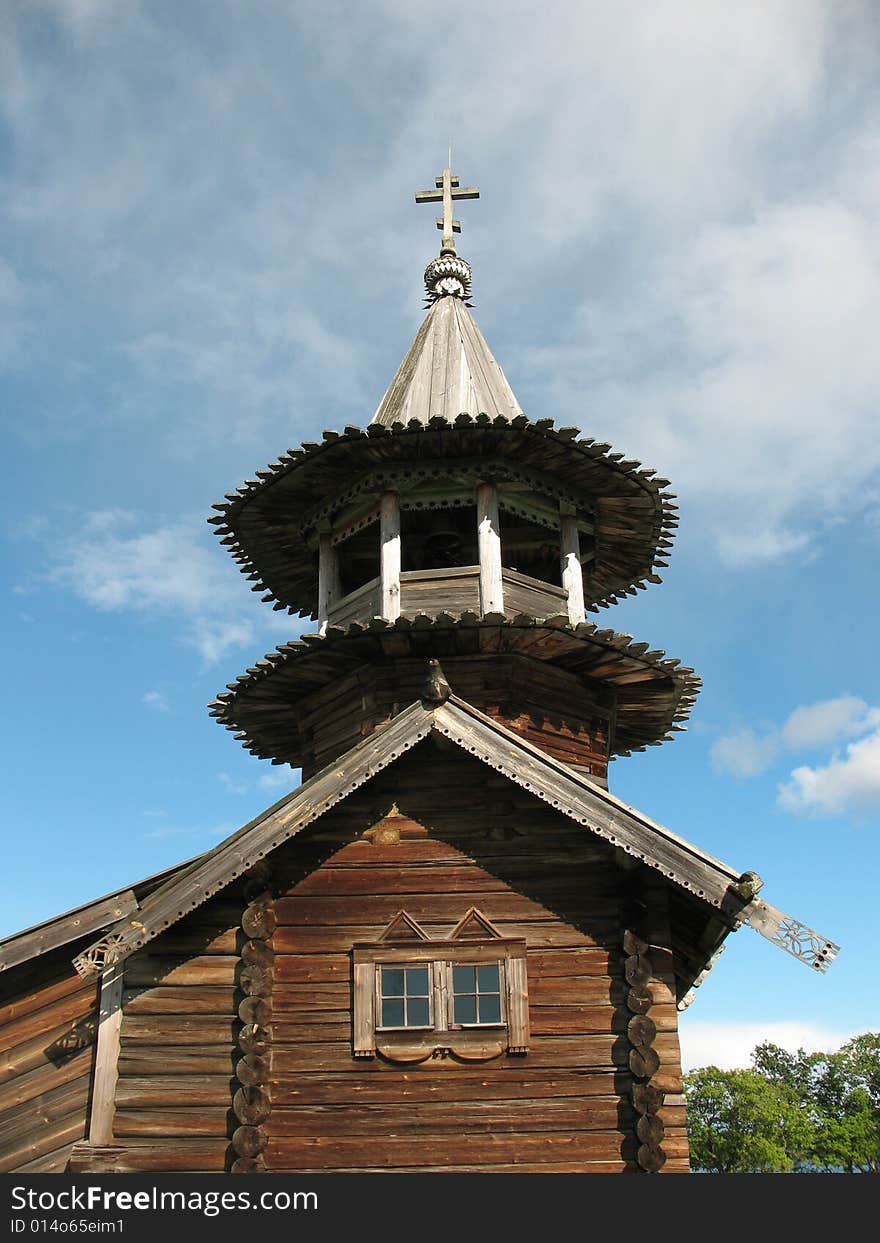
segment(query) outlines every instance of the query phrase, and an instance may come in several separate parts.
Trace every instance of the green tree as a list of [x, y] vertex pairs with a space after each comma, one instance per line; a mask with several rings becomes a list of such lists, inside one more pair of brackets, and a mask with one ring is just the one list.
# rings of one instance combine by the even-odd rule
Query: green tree
[[793, 1169], [811, 1147], [812, 1133], [809, 1119], [799, 1107], [798, 1095], [782, 1083], [774, 1083], [756, 1069], [723, 1071], [715, 1066], [693, 1071], [685, 1080], [692, 1167], [696, 1169], [719, 1173], [785, 1172]]
[[692, 1072], [685, 1080], [693, 1168], [718, 1172], [822, 1171], [827, 1172], [880, 1172], [880, 1033], [867, 1033], [849, 1040], [837, 1053], [791, 1053], [767, 1041], [752, 1052], [753, 1069], [725, 1071], [712, 1067]]

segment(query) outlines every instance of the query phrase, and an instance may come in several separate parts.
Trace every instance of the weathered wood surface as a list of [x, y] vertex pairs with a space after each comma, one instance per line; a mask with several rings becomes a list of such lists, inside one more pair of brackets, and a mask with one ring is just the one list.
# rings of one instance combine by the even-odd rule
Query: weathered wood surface
[[[378, 499], [391, 483], [405, 491], [430, 478], [436, 484], [439, 462], [469, 469], [474, 479], [498, 479], [503, 494], [508, 481], [542, 479], [537, 490], [595, 515], [597, 557], [589, 579], [589, 603], [611, 603], [636, 582], [657, 581], [653, 567], [665, 565], [664, 555], [677, 522], [677, 508], [663, 489], [667, 481], [639, 469], [639, 464], [607, 456], [608, 446], [572, 439], [570, 433], [517, 418], [515, 427], [507, 416], [478, 422], [458, 405], [445, 426], [401, 428], [380, 436], [375, 425], [366, 433], [352, 427], [342, 434], [328, 433], [327, 442], [288, 454], [219, 506], [214, 526], [246, 573], [258, 573], [262, 585], [293, 611], [314, 612], [318, 599], [312, 542], [317, 524], [359, 488], [366, 500]], [[443, 390], [451, 396], [459, 390], [455, 381]], [[458, 300], [442, 299], [430, 314], [448, 302], [460, 306]]]
[[[274, 979], [270, 1041], [272, 1060], [266, 1165], [271, 1170], [364, 1168], [531, 1168], [565, 1166], [578, 1169], [636, 1168], [638, 1114], [629, 1102], [628, 984], [623, 975], [619, 935], [618, 873], [610, 852], [568, 826], [550, 809], [538, 813], [552, 825], [545, 856], [542, 834], [498, 841], [475, 829], [483, 813], [462, 770], [472, 763], [454, 756], [447, 763], [460, 774], [452, 784], [442, 760], [427, 778], [430, 789], [395, 781], [397, 802], [405, 792], [406, 815], [417, 816], [425, 804], [440, 805], [432, 787], [443, 782], [472, 791], [468, 833], [463, 833], [457, 805], [432, 816], [432, 833], [442, 825], [463, 840], [463, 849], [435, 837], [379, 846], [357, 840], [310, 863], [310, 843], [291, 843], [275, 867], [281, 889], [275, 902]], [[401, 1065], [378, 1056], [357, 1060], [352, 1055], [351, 967], [346, 951], [354, 942], [375, 940], [399, 909], [405, 909], [432, 936], [446, 936], [469, 905], [476, 905], [506, 936], [527, 936], [532, 1037], [526, 1057], [504, 1054], [476, 1068], [452, 1056]], [[677, 1050], [677, 1014], [669, 987], [661, 982], [652, 1015], [655, 1047], [671, 1058]]]
[[98, 991], [95, 981], [84, 981], [74, 972], [66, 945], [3, 973], [2, 978], [3, 997], [0, 1022], [0, 1171], [59, 1170], [65, 1167], [72, 1144], [86, 1135], [97, 1022]]

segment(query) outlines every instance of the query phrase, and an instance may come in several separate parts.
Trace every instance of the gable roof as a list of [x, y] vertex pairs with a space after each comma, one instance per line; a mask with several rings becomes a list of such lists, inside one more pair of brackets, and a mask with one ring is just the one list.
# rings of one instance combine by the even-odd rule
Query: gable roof
[[760, 883], [752, 873], [740, 873], [666, 829], [456, 697], [439, 704], [414, 703], [351, 750], [188, 867], [171, 876], [142, 902], [135, 918], [126, 917], [114, 923], [107, 933], [73, 961], [84, 977], [129, 956], [214, 895], [433, 732], [444, 737], [602, 839], [651, 868], [707, 909], [706, 914], [722, 928], [718, 941], [745, 922], [816, 970], [825, 971], [839, 947], [753, 896]]

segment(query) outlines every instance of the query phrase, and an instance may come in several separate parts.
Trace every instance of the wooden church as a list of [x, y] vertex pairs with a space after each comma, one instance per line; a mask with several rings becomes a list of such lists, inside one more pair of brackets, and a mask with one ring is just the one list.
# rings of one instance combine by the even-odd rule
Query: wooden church
[[316, 632], [282, 645], [231, 684], [210, 710], [254, 755], [302, 767], [304, 784], [206, 854], [0, 942], [0, 1169], [20, 1171], [157, 1172], [467, 1171], [472, 1172], [687, 1172], [689, 1164], [677, 1021], [731, 931], [748, 924], [817, 971], [825, 971], [838, 947], [759, 899], [760, 879], [715, 859], [608, 792], [608, 761], [669, 739], [687, 715], [700, 685], [692, 670], [631, 637], [586, 621], [585, 614], [658, 581], [678, 518], [665, 478], [573, 429], [527, 418], [469, 311], [470, 267], [456, 252], [453, 200], [478, 197], [447, 170], [416, 200], [442, 203], [442, 251], [424, 272], [429, 311], [372, 421], [289, 451], [217, 506], [216, 532], [267, 602], [318, 621]]

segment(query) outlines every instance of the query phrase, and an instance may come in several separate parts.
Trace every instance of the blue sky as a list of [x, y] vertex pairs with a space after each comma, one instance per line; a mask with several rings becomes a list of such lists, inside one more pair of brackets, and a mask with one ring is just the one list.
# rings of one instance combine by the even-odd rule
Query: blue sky
[[7, 465], [2, 525], [6, 683], [2, 933], [13, 931], [205, 849], [283, 793], [295, 776], [249, 757], [205, 712], [217, 689], [300, 626], [259, 603], [204, 523], [211, 504], [279, 453], [329, 427], [367, 423], [421, 320], [421, 271], [438, 246], [433, 211], [412, 201], [441, 169], [452, 137], [455, 169], [483, 198], [460, 206], [462, 253], [473, 263], [475, 315], [527, 414], [577, 426], [667, 475], [680, 496], [682, 527], [664, 582], [602, 618], [696, 667], [706, 683], [686, 735], [613, 766], [614, 791], [731, 864], [761, 873], [767, 899], [843, 944], [829, 976], [817, 977], [746, 929], [735, 936], [681, 1026], [689, 1061], [741, 1060], [758, 1038], [821, 1044], [880, 1025], [873, 946], [880, 796], [880, 680], [875, 653], [880, 532], [880, 355], [876, 342], [880, 294], [880, 14], [873, 3], [572, 3], [498, 3], [282, 3], [13, 0], [0, 9], [0, 393]]

